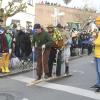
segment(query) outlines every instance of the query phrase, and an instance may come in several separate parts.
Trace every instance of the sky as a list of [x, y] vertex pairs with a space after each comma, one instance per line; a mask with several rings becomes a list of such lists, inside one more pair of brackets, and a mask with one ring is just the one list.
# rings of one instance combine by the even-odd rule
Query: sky
[[[67, 6], [70, 7], [75, 7], [79, 8], [84, 7], [85, 3], [86, 5], [87, 3], [88, 7], [98, 10], [96, 11], [100, 11], [100, 0], [72, 0]], [[67, 5], [65, 5], [63, 0], [45, 0], [42, 1], [47, 1], [61, 4], [61, 5], [65, 6]], [[36, 1], [41, 2], [42, 0], [38, 0]]]

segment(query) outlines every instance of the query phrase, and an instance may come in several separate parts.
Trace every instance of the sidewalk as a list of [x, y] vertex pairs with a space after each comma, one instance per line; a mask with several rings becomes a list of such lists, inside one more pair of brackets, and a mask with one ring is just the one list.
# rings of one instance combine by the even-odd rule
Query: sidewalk
[[[19, 66], [13, 67], [15, 68], [10, 68], [10, 73], [0, 73], [0, 78], [4, 77], [18, 74], [28, 72], [33, 70], [33, 64], [32, 62], [26, 62], [24, 63]], [[75, 56], [70, 58], [70, 60], [72, 60], [77, 59], [81, 57], [86, 56], [87, 55], [83, 55], [81, 56]], [[36, 63], [34, 63], [35, 66], [34, 67], [36, 66]]]
[[76, 56], [70, 57], [70, 59], [68, 60], [72, 60], [77, 59], [84, 56], [87, 56], [87, 54], [85, 54], [80, 56]]

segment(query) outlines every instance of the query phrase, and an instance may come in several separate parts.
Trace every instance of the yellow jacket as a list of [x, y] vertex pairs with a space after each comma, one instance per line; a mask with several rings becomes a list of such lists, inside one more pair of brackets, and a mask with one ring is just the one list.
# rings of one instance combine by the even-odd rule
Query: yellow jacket
[[95, 51], [94, 49], [95, 56], [96, 58], [100, 58], [100, 31], [97, 38], [94, 42], [95, 46]]

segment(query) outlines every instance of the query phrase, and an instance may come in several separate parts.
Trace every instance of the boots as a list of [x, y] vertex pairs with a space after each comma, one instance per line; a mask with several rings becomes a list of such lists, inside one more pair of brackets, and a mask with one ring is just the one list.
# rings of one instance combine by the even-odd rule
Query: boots
[[10, 72], [8, 67], [9, 65], [9, 54], [7, 53], [3, 53], [1, 60], [2, 61], [1, 64], [1, 72], [4, 73], [9, 73]]
[[4, 73], [5, 71], [4, 66], [4, 62], [1, 56], [0, 58], [0, 72]]
[[8, 67], [3, 67], [2, 65], [1, 70], [1, 72], [4, 73], [9, 73], [10, 71]]
[[8, 65], [9, 67], [9, 59], [6, 59], [5, 64], [5, 72], [8, 73], [10, 72]]
[[5, 69], [2, 65], [1, 70], [1, 72], [4, 73], [5, 71]]
[[69, 72], [69, 64], [67, 63], [65, 63], [65, 74], [67, 74], [68, 76]]
[[9, 69], [7, 65], [5, 68], [5, 72], [8, 73], [11, 71]]
[[69, 75], [69, 66], [66, 66], [65, 70], [65, 74]]
[[72, 76], [71, 72], [70, 74], [69, 71], [69, 66], [66, 66], [65, 71], [65, 75], [68, 76]]

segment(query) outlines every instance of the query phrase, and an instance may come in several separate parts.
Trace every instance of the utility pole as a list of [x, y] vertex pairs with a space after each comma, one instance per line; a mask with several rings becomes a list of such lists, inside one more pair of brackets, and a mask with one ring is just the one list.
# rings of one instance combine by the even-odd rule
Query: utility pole
[[2, 5], [2, 0], [0, 0], [0, 9]]
[[50, 16], [54, 17], [54, 24], [53, 22], [54, 26], [57, 26], [58, 22], [58, 17], [62, 16], [66, 13], [62, 12], [59, 12], [59, 9], [55, 8], [54, 9], [54, 14], [53, 14]]

